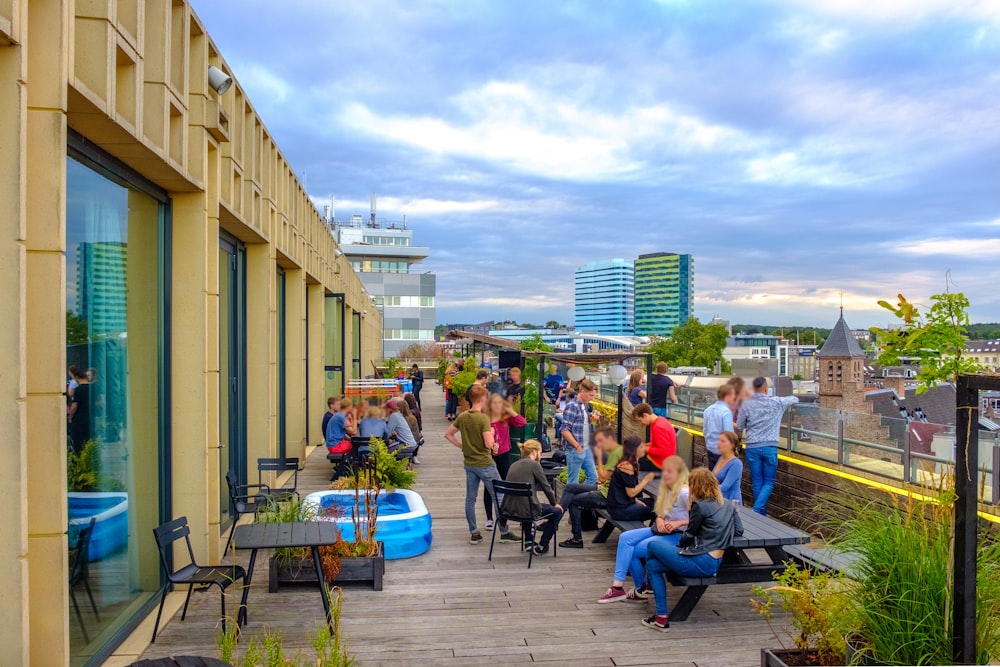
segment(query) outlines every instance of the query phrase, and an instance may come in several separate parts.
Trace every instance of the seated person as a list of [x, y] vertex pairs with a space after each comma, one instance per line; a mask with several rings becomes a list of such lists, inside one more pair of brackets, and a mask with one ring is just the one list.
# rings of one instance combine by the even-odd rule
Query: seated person
[[389, 441], [386, 443], [390, 452], [394, 452], [407, 448], [414, 448], [417, 443], [415, 438], [405, 418], [400, 411], [400, 402], [396, 399], [390, 399], [385, 405], [385, 409], [388, 416], [386, 425]]
[[738, 457], [739, 449], [739, 439], [736, 433], [729, 431], [725, 431], [720, 434], [718, 441], [719, 459], [712, 471], [719, 483], [720, 489], [724, 499], [742, 505], [743, 503], [741, 484], [744, 467], [742, 460]]
[[646, 454], [647, 445], [635, 437], [628, 437], [623, 444], [621, 458], [611, 476], [607, 499], [607, 509], [610, 516], [617, 521], [645, 521], [654, 517], [652, 508], [638, 497], [647, 484], [655, 479], [655, 473], [649, 472], [640, 480], [638, 476], [639, 470], [639, 459]]
[[595, 430], [594, 437], [596, 445], [594, 452], [598, 478], [598, 485], [589, 485], [577, 483], [567, 483], [560, 500], [560, 505], [570, 514], [571, 538], [560, 543], [559, 547], [583, 549], [581, 509], [602, 509], [607, 507], [607, 496], [612, 473], [622, 454], [622, 448], [617, 442], [614, 429], [606, 426]]
[[321, 430], [325, 437], [326, 432], [329, 421], [339, 410], [340, 399], [336, 397], [332, 396], [327, 398], [328, 407], [328, 411], [323, 414]]
[[383, 439], [383, 441], [387, 440], [388, 433], [386, 429], [386, 424], [383, 411], [379, 406], [374, 405], [368, 407], [366, 411], [365, 416], [358, 424], [358, 434], [362, 437]]
[[[528, 497], [503, 496], [501, 508], [506, 516], [539, 519], [546, 519], [540, 538], [532, 547], [537, 555], [548, 553], [549, 544], [563, 514], [563, 508], [555, 502], [554, 492], [548, 483], [539, 462], [541, 455], [541, 444], [536, 440], [528, 440], [521, 445], [521, 458], [510, 466], [505, 481], [530, 484], [532, 488], [532, 495]], [[539, 504], [536, 493], [542, 491], [551, 504]], [[530, 525], [523, 524], [523, 535], [530, 534]]]
[[641, 403], [633, 408], [632, 418], [650, 428], [650, 441], [647, 445], [646, 456], [650, 462], [658, 468], [662, 468], [663, 462], [666, 458], [676, 455], [676, 432], [672, 424], [664, 417], [656, 415], [650, 405], [646, 403]]
[[689, 577], [711, 577], [717, 574], [726, 549], [732, 546], [734, 537], [744, 534], [737, 507], [723, 498], [715, 476], [708, 469], [700, 468], [691, 472], [689, 479], [689, 490], [691, 502], [688, 526], [677, 545], [661, 541], [650, 544], [648, 549], [647, 576], [652, 587], [655, 599], [655, 614], [642, 620], [642, 625], [663, 632], [669, 630], [669, 623], [666, 578], [671, 574]]
[[328, 423], [325, 435], [328, 452], [332, 454], [343, 454], [349, 452], [351, 448], [350, 436], [355, 435], [357, 431], [353, 416], [353, 404], [350, 398], [344, 398], [340, 400], [339, 411], [332, 416]]

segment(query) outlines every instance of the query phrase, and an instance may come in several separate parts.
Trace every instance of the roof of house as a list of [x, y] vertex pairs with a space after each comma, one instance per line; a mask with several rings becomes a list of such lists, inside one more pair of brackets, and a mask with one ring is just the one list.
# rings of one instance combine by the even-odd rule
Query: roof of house
[[956, 402], [956, 394], [954, 385], [950, 383], [942, 383], [922, 394], [917, 394], [915, 386], [907, 388], [903, 397], [898, 397], [892, 389], [885, 389], [866, 392], [866, 399], [872, 403], [873, 413], [892, 418], [902, 418], [904, 409], [912, 417], [919, 420], [921, 415], [928, 422], [936, 424], [951, 425], [955, 424]]
[[818, 357], [866, 357], [842, 315], [842, 313], [822, 348], [817, 354]]

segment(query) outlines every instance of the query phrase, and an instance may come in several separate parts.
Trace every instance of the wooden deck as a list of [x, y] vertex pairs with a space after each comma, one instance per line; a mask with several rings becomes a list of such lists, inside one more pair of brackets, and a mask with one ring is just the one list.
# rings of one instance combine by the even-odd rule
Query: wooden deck
[[[492, 563], [487, 561], [488, 542], [470, 546], [464, 514], [464, 476], [460, 452], [444, 440], [443, 398], [437, 386], [429, 383], [424, 392], [425, 445], [414, 490], [423, 496], [434, 520], [434, 544], [428, 553], [415, 559], [386, 562], [385, 590], [377, 593], [358, 585], [344, 588], [343, 632], [360, 665], [504, 665], [536, 663], [590, 665], [673, 665], [733, 667], [759, 665], [760, 647], [779, 646], [764, 620], [749, 608], [750, 585], [712, 585], [688, 621], [674, 624], [668, 634], [661, 634], [640, 626], [640, 619], [652, 612], [652, 604], [594, 604], [610, 583], [617, 537], [604, 544], [589, 544], [582, 550], [560, 550], [558, 559], [549, 554], [535, 559], [532, 569], [527, 570], [527, 557], [513, 544], [497, 545]], [[267, 594], [266, 562], [261, 554], [249, 601], [251, 622], [244, 631], [256, 635], [266, 626], [283, 633], [286, 647], [308, 647], [308, 635], [322, 622], [322, 609], [314, 586], [286, 588], [275, 594]], [[143, 658], [185, 654], [216, 655], [214, 640], [218, 609], [217, 593], [195, 595], [186, 622], [177, 616], [166, 623], [156, 644], [145, 651]], [[299, 478], [300, 491], [326, 489], [331, 471], [323, 450], [314, 452]], [[561, 527], [560, 540], [568, 537], [568, 518]], [[238, 603], [238, 592], [229, 595], [232, 610]], [[677, 599], [678, 591], [671, 588], [671, 602]]]

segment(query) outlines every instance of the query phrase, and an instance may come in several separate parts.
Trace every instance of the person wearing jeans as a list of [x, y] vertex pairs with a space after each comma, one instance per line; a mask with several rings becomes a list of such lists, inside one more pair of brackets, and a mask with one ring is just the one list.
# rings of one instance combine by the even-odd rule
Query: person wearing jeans
[[[507, 481], [525, 484], [531, 487], [531, 495], [527, 497], [508, 495], [504, 497], [501, 507], [505, 515], [511, 518], [518, 517], [526, 520], [522, 522], [522, 529], [527, 536], [533, 522], [544, 520], [541, 533], [535, 544], [529, 545], [538, 556], [548, 552], [550, 542], [557, 529], [558, 524], [563, 514], [563, 508], [555, 502], [554, 492], [549, 484], [539, 463], [541, 456], [541, 444], [536, 440], [529, 440], [521, 445], [521, 458], [511, 466], [508, 472]], [[537, 497], [540, 490], [551, 504], [539, 503]]]
[[567, 403], [560, 428], [560, 435], [569, 446], [566, 451], [568, 483], [578, 483], [581, 469], [585, 472], [585, 484], [592, 485], [597, 483], [598, 477], [591, 446], [591, 427], [588, 406], [596, 392], [596, 386], [587, 378], [580, 382], [579, 389], [575, 398]]
[[595, 448], [594, 456], [597, 467], [598, 484], [592, 485], [569, 483], [565, 487], [559, 504], [569, 512], [572, 534], [571, 538], [560, 543], [559, 547], [583, 549], [582, 532], [581, 509], [602, 509], [607, 507], [607, 496], [613, 471], [622, 456], [623, 448], [617, 443], [615, 431], [609, 427], [600, 427], [594, 433]]
[[754, 392], [752, 396], [744, 401], [739, 410], [736, 426], [738, 431], [744, 432], [747, 464], [750, 470], [754, 495], [753, 511], [766, 516], [766, 505], [774, 487], [778, 463], [778, 444], [782, 419], [785, 411], [788, 407], [798, 402], [798, 398], [794, 396], [780, 397], [771, 397], [767, 395], [767, 379], [762, 377], [756, 377], [752, 384]]

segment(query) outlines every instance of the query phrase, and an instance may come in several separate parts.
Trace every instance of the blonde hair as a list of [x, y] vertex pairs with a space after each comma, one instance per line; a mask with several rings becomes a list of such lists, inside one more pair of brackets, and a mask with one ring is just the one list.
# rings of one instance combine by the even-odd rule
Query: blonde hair
[[384, 413], [380, 406], [373, 405], [368, 407], [365, 413], [365, 418], [370, 418], [384, 420]]
[[630, 392], [634, 389], [643, 385], [643, 371], [640, 369], [636, 369], [630, 374], [629, 378], [628, 391]]
[[680, 457], [675, 455], [664, 460], [663, 468], [670, 466], [676, 470], [678, 474], [677, 480], [673, 486], [669, 486], [662, 480], [654, 507], [654, 511], [657, 516], [666, 516], [674, 506], [683, 489], [688, 486], [689, 472], [685, 461]]
[[688, 480], [690, 495], [690, 499], [692, 503], [699, 500], [713, 499], [721, 504], [725, 502], [717, 480], [714, 474], [706, 468], [698, 468], [691, 472]]
[[530, 439], [520, 444], [521, 458], [528, 458], [532, 452], [541, 452], [542, 448], [541, 444], [538, 440]]

